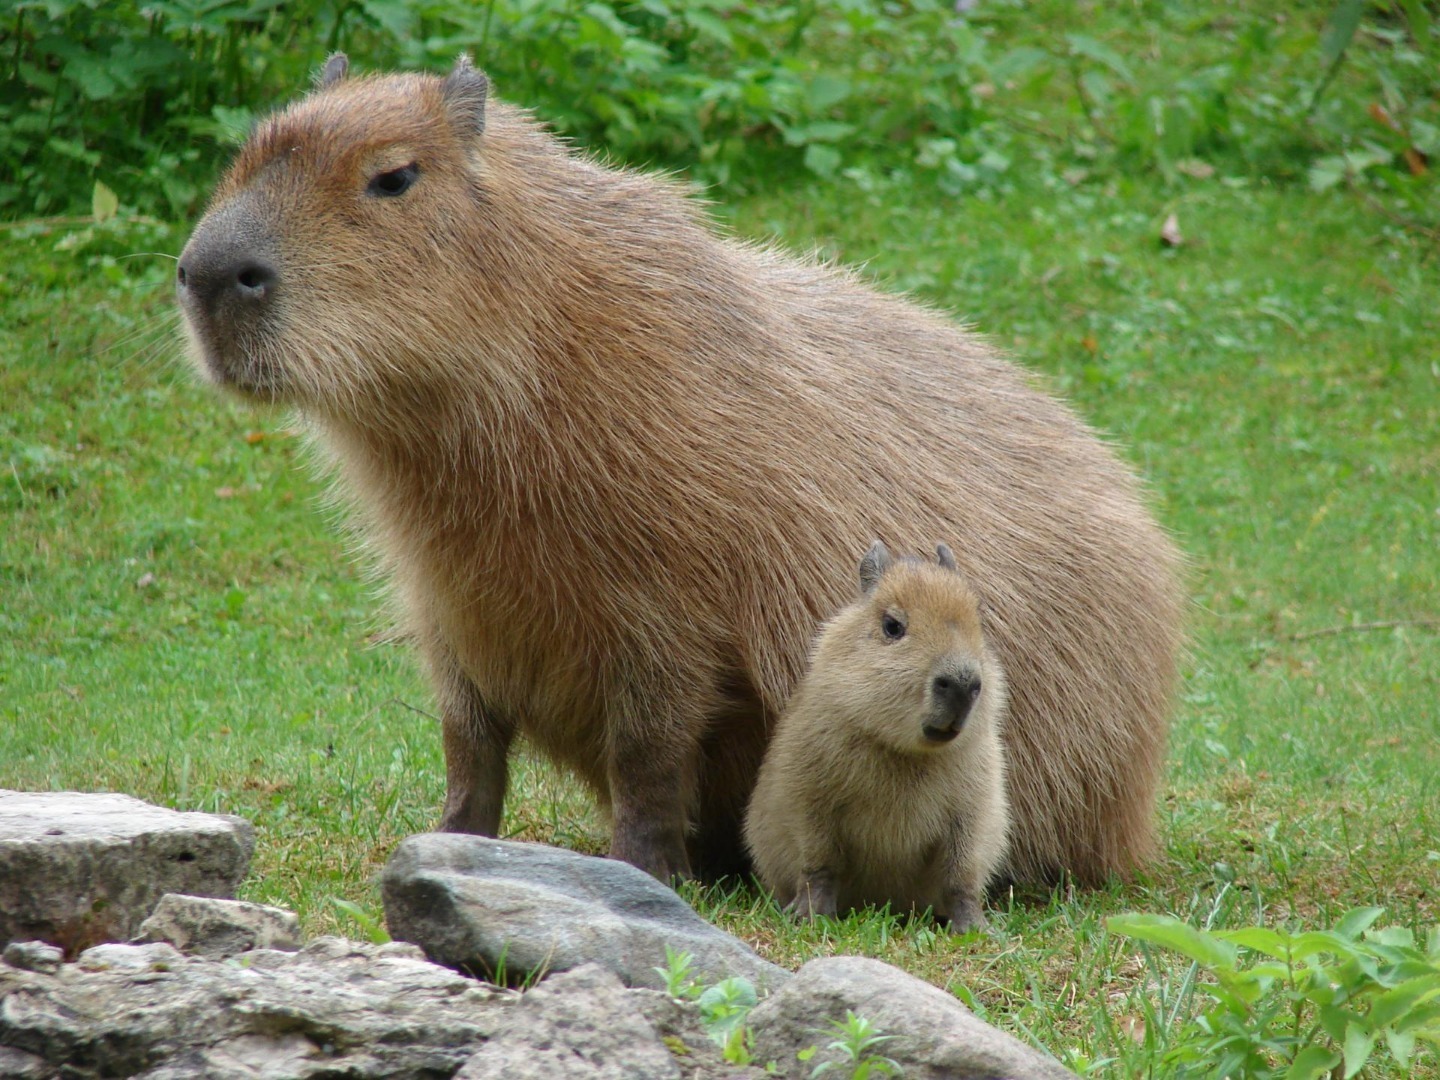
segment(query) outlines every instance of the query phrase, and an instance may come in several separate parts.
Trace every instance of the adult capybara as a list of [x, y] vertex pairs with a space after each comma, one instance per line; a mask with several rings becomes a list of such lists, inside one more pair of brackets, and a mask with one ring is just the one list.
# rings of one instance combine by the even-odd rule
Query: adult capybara
[[894, 560], [883, 543], [875, 543], [860, 562], [862, 596], [821, 626], [807, 670], [783, 713], [765, 756], [745, 822], [745, 836], [757, 874], [779, 902], [803, 916], [831, 915], [868, 904], [931, 911], [959, 931], [984, 925], [983, 893], [1004, 860], [1008, 819], [1002, 729], [1006, 701], [1005, 676], [984, 635], [980, 603], [945, 544], [937, 545], [938, 566], [915, 559]]
[[441, 700], [448, 785], [442, 828], [493, 835], [500, 823], [510, 745], [517, 732], [586, 781], [612, 813], [612, 854], [659, 875], [742, 864], [741, 820], [770, 732], [802, 670], [813, 629], [849, 596], [851, 555], [875, 537], [951, 536], [961, 569], [992, 603], [991, 643], [1012, 680], [1008, 735], [1013, 823], [1009, 876], [1043, 881], [1066, 869], [1087, 883], [1136, 866], [1154, 847], [1153, 810], [1181, 630], [1176, 551], [1148, 514], [1131, 471], [1074, 414], [976, 336], [911, 301], [881, 294], [848, 272], [717, 235], [674, 182], [601, 165], [569, 150], [521, 110], [489, 99], [486, 78], [463, 59], [447, 77], [407, 74], [350, 79], [339, 55], [327, 62], [318, 91], [261, 123], [233, 163], [178, 261], [178, 293], [197, 364], [212, 381], [249, 399], [294, 405], [331, 456], [372, 540]]

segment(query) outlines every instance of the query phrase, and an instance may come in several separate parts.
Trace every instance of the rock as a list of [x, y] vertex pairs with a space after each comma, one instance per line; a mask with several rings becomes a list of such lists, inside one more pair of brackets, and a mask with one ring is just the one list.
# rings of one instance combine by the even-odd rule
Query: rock
[[[1075, 1075], [1045, 1055], [979, 1020], [951, 995], [896, 968], [869, 958], [837, 956], [810, 961], [787, 983], [749, 1013], [758, 1061], [774, 1060], [785, 1078], [809, 1077], [812, 1069], [821, 1062], [840, 1059], [838, 1053], [825, 1048], [837, 1035], [829, 1022], [843, 1020], [848, 1009], [868, 1019], [881, 1033], [898, 1037], [879, 1046], [876, 1052], [899, 1063], [907, 1080], [957, 1080], [1004, 1077], [1008, 1080], [1061, 1080]], [[797, 1053], [814, 1044], [822, 1048], [809, 1063], [798, 1062]]]
[[790, 975], [698, 916], [673, 890], [626, 863], [579, 854], [538, 844], [513, 842], [457, 834], [424, 834], [404, 839], [389, 860], [381, 881], [388, 930], [394, 938], [416, 943], [437, 963], [491, 977], [503, 968], [507, 977], [569, 970], [593, 961], [614, 973], [626, 986], [663, 988], [664, 980], [653, 969], [665, 967], [665, 947], [692, 953], [694, 975], [709, 983], [734, 974], [746, 977], [762, 991], [780, 985]]
[[134, 1076], [149, 1080], [277, 1080], [451, 1077], [499, 1025], [518, 995], [485, 986], [419, 958], [413, 946], [375, 946], [322, 937], [298, 953], [261, 949], [224, 962], [185, 957], [167, 943], [99, 946], [51, 974], [0, 965], [0, 1076], [48, 1078], [65, 1077]]
[[166, 894], [140, 928], [132, 943], [167, 942], [186, 954], [213, 959], [222, 959], [256, 949], [298, 950], [301, 946], [298, 916], [279, 908], [233, 900]]
[[13, 942], [5, 946], [2, 957], [6, 963], [14, 967], [37, 972], [50, 973], [56, 972], [64, 961], [63, 949], [38, 941], [30, 942]]
[[165, 941], [140, 945], [109, 943], [96, 946], [86, 950], [77, 957], [75, 963], [80, 970], [91, 972], [115, 971], [120, 972], [135, 972], [170, 971], [184, 965], [184, 956], [173, 946]]
[[496, 1077], [521, 1080], [681, 1080], [681, 1070], [675, 1058], [641, 1010], [627, 998], [627, 989], [613, 973], [593, 963], [550, 978], [525, 994], [521, 1004], [510, 1012], [502, 1030], [469, 1060], [456, 1076], [456, 1080], [489, 1080]]
[[230, 898], [246, 871], [253, 846], [252, 825], [238, 817], [172, 811], [119, 794], [31, 793], [0, 790], [0, 942], [43, 940], [75, 954], [96, 943], [129, 939], [163, 894], [171, 892]]

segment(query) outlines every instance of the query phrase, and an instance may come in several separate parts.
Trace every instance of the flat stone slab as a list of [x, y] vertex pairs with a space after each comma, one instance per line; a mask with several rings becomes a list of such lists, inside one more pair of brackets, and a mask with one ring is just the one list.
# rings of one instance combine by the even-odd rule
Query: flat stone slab
[[229, 899], [246, 873], [254, 844], [253, 826], [236, 816], [176, 812], [121, 794], [61, 792], [20, 792], [0, 790], [0, 945], [14, 941], [43, 940], [64, 948], [69, 956], [99, 942], [128, 940], [166, 892]]
[[626, 863], [546, 846], [458, 834], [434, 833], [408, 837], [394, 850], [381, 879], [387, 926], [394, 939], [414, 942], [435, 962], [493, 979], [503, 969], [509, 979], [537, 972], [562, 972], [593, 962], [614, 973], [626, 987], [664, 988], [664, 979], [653, 969], [666, 967], [666, 947], [692, 954], [692, 974], [709, 983], [734, 975], [747, 977], [763, 994], [791, 977], [784, 969], [763, 960], [745, 944], [706, 922], [670, 888]]

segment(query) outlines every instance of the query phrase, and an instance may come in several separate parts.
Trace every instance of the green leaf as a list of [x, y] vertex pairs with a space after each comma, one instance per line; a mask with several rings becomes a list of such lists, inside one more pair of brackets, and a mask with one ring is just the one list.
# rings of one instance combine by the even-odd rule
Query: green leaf
[[1288, 959], [1290, 948], [1290, 937], [1268, 928], [1255, 926], [1232, 930], [1216, 932], [1216, 936], [1233, 944], [1259, 952], [1282, 961]]
[[806, 101], [810, 111], [814, 113], [822, 113], [845, 100], [852, 93], [852, 84], [848, 79], [836, 75], [823, 73], [813, 78], [806, 89]]
[[1133, 83], [1135, 78], [1128, 66], [1119, 54], [1109, 47], [1094, 39], [1084, 35], [1070, 34], [1066, 39], [1072, 56], [1081, 56], [1101, 64], [1124, 82]]
[[691, 9], [685, 12], [684, 21], [701, 34], [726, 47], [733, 46], [733, 34], [725, 21], [710, 13]]
[[1325, 1074], [1341, 1061], [1341, 1055], [1331, 1049], [1316, 1045], [1312, 1045], [1304, 1048], [1296, 1055], [1290, 1067], [1285, 1074], [1286, 1080], [1315, 1080]]
[[1327, 66], [1337, 61], [1349, 45], [1358, 27], [1364, 6], [1364, 0], [1339, 0], [1331, 13], [1321, 40], [1322, 57]]
[[1364, 1066], [1372, 1053], [1376, 1039], [1375, 1033], [1356, 1023], [1352, 1023], [1346, 1030], [1344, 1042], [1344, 1068], [1343, 1077], [1348, 1080], [1356, 1075]]
[[1141, 913], [1129, 913], [1109, 918], [1106, 922], [1107, 929], [1111, 932], [1174, 950], [1211, 970], [1234, 970], [1237, 953], [1235, 946], [1213, 934], [1197, 930], [1180, 920], [1170, 916]]
[[1388, 1027], [1423, 1003], [1440, 996], [1440, 971], [1409, 980], [1375, 997], [1369, 1012], [1369, 1022], [1373, 1028]]
[[1371, 927], [1385, 911], [1384, 907], [1373, 906], [1353, 909], [1344, 915], [1334, 928], [1334, 932], [1351, 939], [1358, 939], [1363, 932]]
[[105, 184], [97, 179], [94, 184], [92, 195], [92, 215], [97, 223], [104, 222], [114, 217], [118, 210], [119, 204], [117, 195]]
[[1387, 1047], [1398, 1065], [1403, 1069], [1407, 1069], [1414, 1050], [1416, 1037], [1413, 1033], [1396, 1031], [1387, 1028], [1383, 1031]]
[[832, 177], [838, 169], [842, 161], [842, 156], [838, 150], [821, 143], [810, 143], [806, 148], [804, 159], [804, 165], [817, 175], [823, 178]]

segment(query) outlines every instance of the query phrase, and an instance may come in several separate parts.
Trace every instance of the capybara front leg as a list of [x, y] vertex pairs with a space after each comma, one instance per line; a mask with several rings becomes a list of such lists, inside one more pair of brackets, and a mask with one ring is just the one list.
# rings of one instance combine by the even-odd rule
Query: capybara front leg
[[450, 659], [442, 657], [438, 663], [431, 661], [442, 711], [442, 724], [447, 783], [446, 799], [439, 830], [493, 836], [498, 835], [508, 779], [508, 752], [516, 729], [511, 719], [486, 705], [478, 690]]
[[797, 884], [795, 897], [785, 909], [798, 918], [811, 919], [817, 916], [836, 916], [838, 903], [837, 890], [833, 875], [828, 869], [803, 872]]
[[692, 804], [699, 757], [698, 744], [683, 721], [670, 717], [651, 717], [653, 724], [637, 725], [627, 719], [611, 725], [609, 773], [613, 826], [610, 856], [630, 863], [664, 881], [691, 875], [686, 840], [689, 809]]

